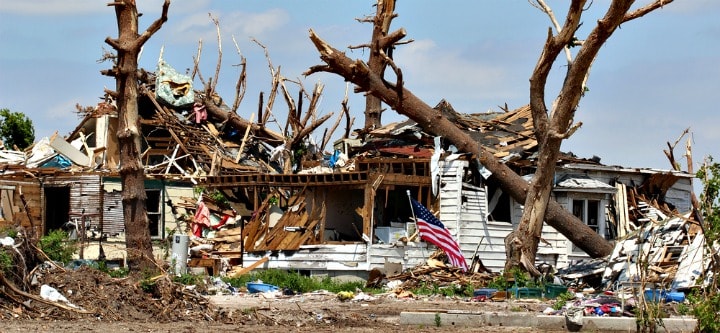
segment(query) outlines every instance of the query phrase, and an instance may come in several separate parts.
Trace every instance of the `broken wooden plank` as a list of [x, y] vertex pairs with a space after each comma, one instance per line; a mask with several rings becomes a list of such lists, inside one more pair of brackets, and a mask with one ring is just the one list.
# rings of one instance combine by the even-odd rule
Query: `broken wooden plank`
[[232, 278], [238, 277], [248, 273], [266, 262], [269, 260], [269, 257], [264, 257], [247, 267], [245, 267], [238, 271], [233, 273], [229, 276]]
[[[246, 129], [243, 139], [237, 154], [234, 163], [238, 163], [242, 155], [243, 150], [247, 140], [247, 138], [250, 132], [251, 126], [247, 126]], [[249, 120], [249, 123], [252, 124], [254, 117], [255, 113], [252, 113]]]

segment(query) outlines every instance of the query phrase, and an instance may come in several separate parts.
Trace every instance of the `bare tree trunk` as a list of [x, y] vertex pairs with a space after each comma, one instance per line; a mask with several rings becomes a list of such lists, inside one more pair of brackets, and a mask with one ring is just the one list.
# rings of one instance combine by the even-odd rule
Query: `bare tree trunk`
[[[370, 71], [382, 77], [384, 71], [387, 63], [383, 55], [384, 51], [388, 46], [381, 40], [386, 37], [394, 14], [395, 0], [377, 0], [377, 13], [374, 19], [373, 30], [370, 47], [370, 53], [368, 63]], [[364, 128], [366, 132], [381, 126], [381, 100], [372, 94], [366, 94], [365, 123]]]
[[[540, 273], [535, 269], [534, 264], [542, 229], [545, 213], [553, 186], [553, 180], [562, 141], [572, 135], [576, 127], [571, 127], [576, 109], [585, 90], [585, 85], [590, 68], [600, 49], [621, 23], [641, 16], [669, 2], [659, 1], [628, 14], [633, 2], [623, 1], [612, 1], [604, 17], [599, 21], [586, 40], [578, 45], [574, 44], [577, 39], [575, 34], [581, 23], [581, 17], [585, 7], [586, 0], [574, 0], [569, 6], [563, 28], [558, 28], [557, 36], [549, 35], [541, 54], [530, 81], [530, 104], [533, 116], [536, 137], [540, 147], [537, 167], [525, 200], [524, 212], [517, 230], [509, 236], [510, 240], [505, 242], [511, 246], [505, 267], [505, 271], [520, 265], [526, 270], [536, 276]], [[575, 60], [568, 59], [569, 65], [562, 88], [556, 99], [550, 114], [545, 104], [545, 86], [551, 69], [559, 54], [568, 49], [569, 45], [580, 46]], [[542, 0], [535, 0], [553, 20], [552, 12]]]
[[[365, 47], [369, 49], [369, 57], [367, 63], [371, 72], [383, 78], [389, 60], [392, 59], [392, 52], [396, 43], [406, 36], [405, 30], [401, 29], [389, 34], [390, 26], [393, 19], [396, 15], [394, 12], [396, 0], [377, 0], [377, 6], [376, 15], [371, 19], [366, 19], [364, 21], [373, 23], [373, 30], [370, 44], [350, 48], [358, 48]], [[381, 119], [382, 111], [381, 99], [372, 94], [366, 94], [365, 117], [365, 121], [363, 133], [367, 133], [382, 126]]]
[[130, 271], [153, 270], [157, 268], [154, 262], [145, 202], [146, 196], [144, 183], [145, 179], [144, 170], [140, 157], [141, 149], [141, 133], [138, 115], [138, 82], [137, 71], [138, 65], [137, 58], [142, 46], [162, 25], [167, 19], [167, 14], [170, 4], [170, 0], [165, 0], [161, 17], [152, 24], [142, 35], [138, 35], [138, 14], [135, 0], [126, 0], [122, 2], [114, 2], [119, 34], [117, 39], [106, 38], [106, 43], [112, 46], [118, 53], [118, 60], [114, 75], [117, 81], [117, 97], [119, 124], [117, 132], [120, 152], [120, 171], [122, 186], [122, 196], [127, 253], [127, 263]]
[[[494, 156], [475, 141], [466, 133], [458, 129], [451, 121], [444, 117], [403, 87], [401, 79], [394, 85], [387, 82], [377, 75], [371, 72], [366, 64], [359, 60], [354, 61], [338, 50], [332, 47], [322, 40], [311, 29], [310, 38], [318, 50], [322, 59], [327, 65], [315, 66], [306, 71], [305, 76], [317, 72], [329, 72], [337, 74], [356, 85], [358, 90], [372, 93], [400, 113], [415, 121], [429, 133], [442, 136], [457, 147], [459, 151], [473, 153], [486, 168], [491, 171], [499, 182], [502, 189], [518, 202], [524, 202], [527, 194], [529, 184], [521, 177], [504, 164], [498, 161]], [[599, 257], [609, 254], [613, 249], [612, 245], [577, 218], [568, 212], [555, 201], [549, 201], [547, 209], [544, 215], [547, 222], [592, 257]], [[400, 72], [397, 77], [402, 77]]]

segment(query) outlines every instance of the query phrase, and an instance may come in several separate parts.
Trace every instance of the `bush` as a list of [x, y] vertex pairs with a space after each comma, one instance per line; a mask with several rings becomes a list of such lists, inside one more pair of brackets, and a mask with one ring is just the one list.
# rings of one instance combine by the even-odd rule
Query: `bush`
[[40, 239], [40, 248], [51, 260], [60, 262], [64, 265], [71, 261], [76, 251], [76, 243], [70, 240], [68, 233], [62, 230], [52, 230], [48, 235], [44, 236]]
[[105, 261], [98, 261], [97, 264], [97, 269], [105, 273], [114, 278], [122, 278], [128, 276], [129, 272], [129, 268], [125, 267], [120, 267], [116, 269], [113, 269], [109, 267]]
[[196, 285], [203, 284], [205, 283], [204, 276], [200, 275], [193, 274], [187, 273], [181, 274], [183, 275], [173, 277], [173, 281], [184, 285]]
[[364, 282], [339, 282], [329, 277], [325, 277], [321, 279], [302, 275], [298, 272], [273, 269], [267, 269], [254, 272], [253, 273], [234, 278], [224, 278], [223, 280], [234, 287], [243, 287], [248, 282], [260, 280], [265, 283], [277, 286], [280, 288], [286, 288], [296, 292], [304, 293], [319, 290], [326, 290], [331, 292], [350, 291], [355, 291], [359, 289], [369, 292], [373, 292], [375, 290], [364, 288]]
[[4, 248], [0, 247], [0, 270], [4, 273], [8, 272], [13, 266], [13, 259], [12, 254], [7, 252], [8, 251]]

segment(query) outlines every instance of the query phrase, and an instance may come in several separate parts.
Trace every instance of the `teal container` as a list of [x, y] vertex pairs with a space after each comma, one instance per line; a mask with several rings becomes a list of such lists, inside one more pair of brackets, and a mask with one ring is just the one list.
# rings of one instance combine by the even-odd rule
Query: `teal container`
[[542, 298], [542, 288], [534, 288], [522, 287], [520, 288], [514, 287], [507, 290], [508, 294], [513, 297], [519, 299], [530, 299], [528, 298], [538, 299]]
[[545, 286], [545, 298], [552, 299], [556, 298], [560, 295], [566, 292], [567, 292], [568, 288], [566, 286], [557, 284], [549, 284]]

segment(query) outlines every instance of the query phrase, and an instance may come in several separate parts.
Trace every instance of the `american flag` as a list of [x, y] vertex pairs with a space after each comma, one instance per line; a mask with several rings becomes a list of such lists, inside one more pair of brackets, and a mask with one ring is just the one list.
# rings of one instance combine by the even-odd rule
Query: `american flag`
[[439, 220], [426, 208], [414, 199], [410, 198], [413, 210], [416, 216], [416, 223], [422, 239], [431, 243], [442, 249], [446, 254], [450, 262], [453, 266], [460, 267], [463, 271], [467, 271], [468, 267], [457, 242], [450, 233], [443, 223]]

